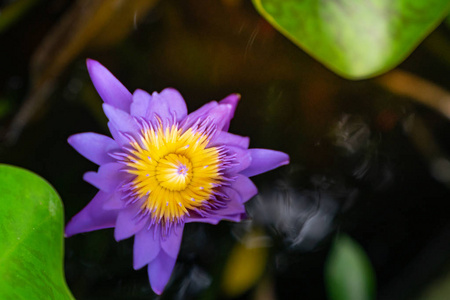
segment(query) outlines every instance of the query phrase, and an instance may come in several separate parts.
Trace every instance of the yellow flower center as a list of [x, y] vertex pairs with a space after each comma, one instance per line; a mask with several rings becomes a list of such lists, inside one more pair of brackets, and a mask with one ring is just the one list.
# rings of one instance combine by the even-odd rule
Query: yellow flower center
[[156, 177], [162, 186], [167, 189], [173, 191], [181, 191], [185, 189], [191, 181], [192, 175], [192, 165], [189, 159], [182, 155], [178, 155], [172, 153], [161, 159], [156, 168]]
[[214, 192], [214, 188], [222, 183], [220, 149], [216, 147], [207, 147], [210, 137], [206, 133], [189, 129], [183, 132], [176, 124], [166, 128], [160, 123], [157, 128], [144, 124], [140, 139], [131, 142], [128, 156], [125, 160], [126, 171], [136, 176], [132, 181], [131, 189], [138, 198], [144, 199], [141, 209], [147, 211], [157, 221], [177, 221], [192, 210], [200, 208], [208, 201]]

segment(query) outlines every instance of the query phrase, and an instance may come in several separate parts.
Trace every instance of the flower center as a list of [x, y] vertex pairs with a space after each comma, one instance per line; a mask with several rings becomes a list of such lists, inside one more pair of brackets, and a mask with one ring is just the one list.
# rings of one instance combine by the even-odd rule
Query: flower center
[[124, 185], [124, 191], [130, 202], [140, 201], [142, 211], [152, 217], [155, 222], [177, 222], [193, 210], [198, 211], [209, 206], [216, 192], [216, 188], [223, 183], [222, 171], [224, 167], [223, 156], [223, 149], [218, 147], [207, 147], [210, 137], [207, 130], [195, 130], [191, 128], [183, 132], [177, 124], [164, 127], [161, 121], [156, 127], [144, 121], [140, 136], [136, 140], [130, 137], [130, 145], [124, 148], [127, 152], [121, 161], [126, 165], [125, 171], [134, 176], [130, 183]]
[[181, 191], [186, 189], [191, 180], [192, 176], [192, 165], [188, 158], [184, 156], [171, 153], [160, 160], [156, 168], [156, 176], [161, 186], [169, 190], [174, 191]]

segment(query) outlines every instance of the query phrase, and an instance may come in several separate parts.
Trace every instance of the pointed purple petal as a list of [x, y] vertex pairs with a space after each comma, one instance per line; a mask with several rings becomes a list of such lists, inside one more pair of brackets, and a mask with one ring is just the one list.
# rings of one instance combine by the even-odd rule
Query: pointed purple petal
[[165, 251], [160, 251], [157, 257], [153, 261], [149, 263], [148, 268], [148, 273], [151, 286], [153, 290], [156, 294], [161, 295], [170, 278], [172, 272], [175, 265], [176, 259], [172, 257], [165, 253]]
[[143, 267], [148, 264], [157, 257], [160, 251], [160, 228], [156, 229], [152, 228], [150, 229], [144, 228], [135, 235], [134, 243], [133, 258], [133, 269], [137, 270]]
[[124, 111], [129, 112], [132, 99], [131, 93], [126, 89], [123, 85], [113, 74], [97, 61], [91, 59], [87, 59], [87, 67], [92, 81], [97, 91], [104, 102]]
[[164, 239], [161, 240], [161, 246], [168, 255], [176, 259], [178, 255], [181, 243], [184, 225], [184, 223], [182, 223], [173, 228], [171, 234]]
[[119, 241], [130, 237], [142, 229], [146, 225], [148, 220], [148, 216], [141, 217], [140, 213], [141, 211], [140, 204], [134, 203], [119, 212], [116, 223], [114, 234], [116, 241]]
[[77, 151], [82, 155], [91, 161], [99, 165], [115, 161], [114, 159], [107, 154], [114, 150], [119, 148], [118, 144], [114, 140], [109, 137], [95, 133], [87, 132], [73, 135], [68, 138], [68, 143]]
[[248, 149], [249, 145], [249, 138], [233, 134], [228, 132], [222, 131], [215, 138], [211, 140], [209, 145], [207, 146], [210, 147], [224, 145], [228, 145], [237, 146], [246, 149]]
[[231, 94], [219, 102], [219, 104], [230, 104], [232, 108], [231, 107], [230, 115], [228, 120], [225, 124], [222, 130], [224, 131], [228, 131], [230, 124], [231, 119], [234, 117], [234, 114], [238, 103], [241, 97], [241, 95], [239, 94]]
[[112, 195], [99, 191], [91, 201], [76, 215], [69, 221], [65, 229], [65, 236], [68, 237], [79, 233], [92, 231], [101, 229], [106, 228], [114, 227], [117, 217], [118, 211], [111, 210], [107, 211], [102, 209], [103, 205]]
[[265, 149], [249, 149], [252, 159], [249, 167], [240, 173], [244, 175], [249, 177], [263, 173], [289, 163], [289, 156], [282, 152], [273, 150]]
[[100, 166], [98, 172], [88, 172], [84, 174], [83, 179], [94, 186], [103, 191], [108, 192], [113, 192], [123, 179], [124, 180], [126, 175], [119, 171], [124, 167], [118, 163], [108, 163]]
[[248, 149], [244, 149], [239, 147], [231, 146], [225, 146], [225, 148], [228, 152], [230, 156], [231, 155], [235, 156], [234, 163], [236, 164], [225, 170], [226, 173], [231, 175], [239, 172], [247, 168], [251, 165], [252, 161], [252, 157], [250, 152]]
[[240, 196], [243, 203], [247, 202], [250, 199], [258, 193], [257, 187], [254, 184], [249, 178], [243, 175], [239, 174], [238, 174], [234, 182], [231, 183], [231, 188], [232, 188], [238, 192]]
[[122, 110], [116, 108], [108, 104], [103, 104], [103, 109], [110, 122], [112, 123], [117, 130], [122, 132], [135, 133], [140, 131], [139, 126], [135, 118], [130, 115]]

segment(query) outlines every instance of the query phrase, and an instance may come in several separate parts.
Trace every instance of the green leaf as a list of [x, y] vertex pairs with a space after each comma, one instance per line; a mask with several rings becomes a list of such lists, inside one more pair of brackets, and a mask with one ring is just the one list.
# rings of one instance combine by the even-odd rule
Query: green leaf
[[252, 0], [259, 13], [263, 16], [279, 31], [304, 50], [335, 72], [345, 77], [353, 79], [361, 79], [377, 75], [394, 67], [404, 60], [427, 35], [439, 24], [448, 13], [450, 6], [450, 1], [446, 0], [330, 0], [323, 1], [314, 0]]
[[11, 166], [0, 164], [0, 295], [0, 299], [73, 299], [65, 281], [62, 262], [63, 258], [63, 214], [61, 200], [53, 188], [42, 178], [26, 170]]
[[375, 299], [375, 276], [370, 262], [364, 251], [356, 242], [346, 235], [342, 235], [335, 241], [325, 265], [325, 282], [327, 290], [328, 298], [332, 300], [364, 300]]

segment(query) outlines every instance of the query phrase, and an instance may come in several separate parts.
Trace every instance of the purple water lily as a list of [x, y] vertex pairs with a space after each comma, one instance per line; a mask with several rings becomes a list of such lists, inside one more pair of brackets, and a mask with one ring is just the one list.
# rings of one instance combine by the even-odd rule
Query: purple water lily
[[185, 101], [177, 90], [168, 88], [159, 93], [150, 94], [138, 89], [132, 94], [99, 62], [87, 59], [87, 67], [94, 85], [104, 102], [103, 109], [109, 120], [108, 125], [113, 138], [90, 132], [73, 135], [67, 140], [78, 152], [99, 166], [98, 172], [88, 172], [83, 176], [85, 180], [99, 189], [92, 201], [67, 224], [65, 232], [67, 237], [80, 233], [106, 228], [115, 227], [114, 237], [118, 241], [134, 236], [134, 268], [139, 269], [147, 265], [150, 284], [155, 293], [161, 294], [169, 280], [179, 252], [184, 225], [191, 222], [200, 222], [216, 224], [221, 220], [239, 221], [246, 216], [244, 203], [257, 194], [257, 189], [249, 178], [288, 163], [288, 155], [278, 151], [263, 149], [249, 149], [249, 138], [229, 133], [228, 128], [240, 98], [239, 94], [233, 94], [218, 102], [212, 101], [188, 115]]

